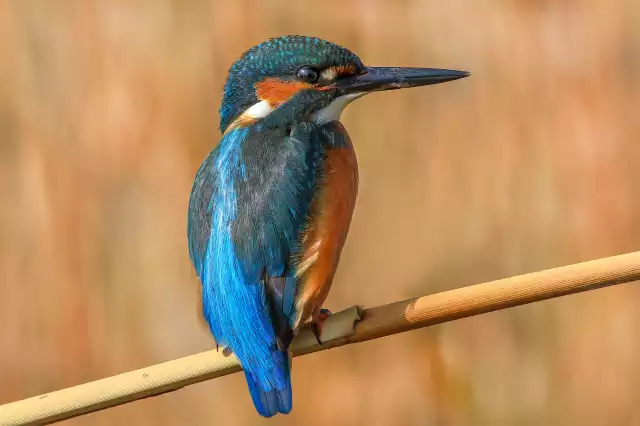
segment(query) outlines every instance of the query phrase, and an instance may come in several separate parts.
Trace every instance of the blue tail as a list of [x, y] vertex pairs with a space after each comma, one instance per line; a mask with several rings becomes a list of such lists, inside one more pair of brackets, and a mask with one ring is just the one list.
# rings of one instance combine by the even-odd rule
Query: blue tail
[[[288, 361], [288, 357], [286, 353], [281, 354], [285, 356], [276, 357], [281, 361], [274, 365], [274, 376], [285, 377], [284, 383], [280, 380], [270, 380], [266, 383], [260, 381], [259, 376], [248, 370], [245, 370], [245, 375], [249, 390], [255, 407], [259, 414], [265, 417], [271, 417], [279, 413], [288, 414], [292, 408], [292, 389], [291, 385]], [[272, 382], [281, 382], [277, 385]]]

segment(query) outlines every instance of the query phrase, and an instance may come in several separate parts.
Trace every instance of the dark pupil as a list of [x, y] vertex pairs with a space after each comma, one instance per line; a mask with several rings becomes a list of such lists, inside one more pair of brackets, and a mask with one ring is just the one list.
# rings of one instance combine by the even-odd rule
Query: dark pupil
[[318, 71], [312, 68], [308, 67], [304, 67], [299, 70], [297, 76], [303, 81], [312, 83], [318, 80]]

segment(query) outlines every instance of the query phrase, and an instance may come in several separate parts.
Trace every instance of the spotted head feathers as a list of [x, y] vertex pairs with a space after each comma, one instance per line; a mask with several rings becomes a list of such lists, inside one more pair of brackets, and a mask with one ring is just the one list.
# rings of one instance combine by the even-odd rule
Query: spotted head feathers
[[349, 50], [336, 44], [315, 37], [291, 35], [270, 39], [246, 51], [230, 68], [220, 111], [220, 127], [223, 132], [233, 123], [241, 125], [243, 120], [249, 122], [265, 117], [273, 110], [287, 103], [287, 107], [279, 110], [275, 117], [270, 117], [272, 125], [285, 124], [291, 120], [310, 113], [329, 104], [337, 96], [331, 85], [339, 78], [346, 77], [364, 72], [365, 67], [357, 56]]

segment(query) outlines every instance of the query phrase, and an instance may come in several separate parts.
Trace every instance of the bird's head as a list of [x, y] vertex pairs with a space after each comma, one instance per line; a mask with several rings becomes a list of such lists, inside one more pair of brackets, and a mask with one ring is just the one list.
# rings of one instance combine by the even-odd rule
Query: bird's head
[[468, 73], [459, 71], [424, 68], [368, 67], [351, 51], [335, 44], [318, 38], [303, 36], [284, 36], [266, 41], [248, 50], [231, 66], [224, 90], [224, 96], [220, 111], [222, 132], [232, 128], [249, 126], [258, 123], [269, 127], [286, 126], [303, 121], [327, 122], [339, 119], [342, 110], [353, 100], [373, 91], [388, 90], [440, 83], [466, 77]]

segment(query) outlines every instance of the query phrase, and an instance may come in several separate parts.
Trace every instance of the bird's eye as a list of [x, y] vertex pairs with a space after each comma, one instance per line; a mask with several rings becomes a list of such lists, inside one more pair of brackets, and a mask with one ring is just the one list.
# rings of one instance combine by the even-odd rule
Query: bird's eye
[[316, 83], [319, 78], [319, 73], [316, 69], [309, 67], [304, 67], [299, 69], [297, 73], [297, 77], [301, 80], [308, 83]]

